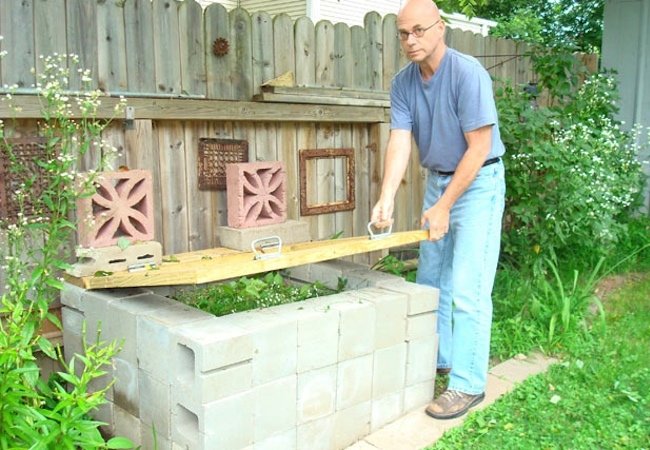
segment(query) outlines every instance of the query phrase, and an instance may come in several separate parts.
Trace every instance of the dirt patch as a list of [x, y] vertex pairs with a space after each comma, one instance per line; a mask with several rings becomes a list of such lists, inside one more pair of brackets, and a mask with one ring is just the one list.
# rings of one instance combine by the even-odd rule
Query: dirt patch
[[615, 275], [604, 278], [598, 283], [594, 293], [602, 301], [604, 301], [611, 297], [612, 294], [628, 283], [637, 282], [641, 281], [650, 276], [648, 273], [637, 273], [633, 272], [621, 275]]

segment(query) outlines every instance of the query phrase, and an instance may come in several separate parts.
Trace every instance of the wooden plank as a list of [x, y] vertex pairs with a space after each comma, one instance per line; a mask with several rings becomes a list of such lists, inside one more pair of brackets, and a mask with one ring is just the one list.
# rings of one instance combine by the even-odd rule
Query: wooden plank
[[263, 92], [253, 97], [255, 101], [300, 104], [322, 104], [343, 105], [367, 107], [380, 107], [387, 108], [391, 106], [389, 100], [364, 99], [360, 98], [320, 96], [312, 95], [288, 94], [278, 94], [267, 92]]
[[128, 91], [133, 92], [156, 93], [155, 74], [153, 15], [153, 7], [151, 2], [137, 2], [128, 2], [124, 4], [125, 35], [127, 54], [127, 75]]
[[106, 145], [102, 150], [102, 160], [106, 165], [104, 170], [118, 170], [119, 166], [126, 166], [125, 145], [124, 127], [121, 121], [113, 121], [104, 129], [101, 136], [102, 140]]
[[[363, 89], [372, 92], [376, 92], [370, 90], [370, 76], [369, 67], [367, 63], [368, 57], [368, 51], [367, 38], [365, 29], [359, 26], [353, 26], [351, 29], [351, 36], [353, 73], [352, 88], [357, 89]], [[377, 93], [384, 96], [384, 92], [377, 92]]]
[[[305, 149], [313, 149], [317, 148], [316, 125], [315, 123], [307, 123], [299, 125], [297, 136], [297, 146], [299, 151]], [[312, 239], [317, 239], [319, 233], [318, 216], [308, 216], [302, 217], [301, 215], [301, 220], [306, 221], [309, 225]], [[303, 177], [307, 175], [299, 175]]]
[[79, 68], [90, 71], [91, 73], [91, 81], [86, 83], [82, 82], [81, 74], [76, 71], [72, 71], [70, 75], [70, 88], [74, 90], [79, 90], [83, 88], [93, 89], [98, 86], [98, 57], [97, 2], [82, 0], [66, 0], [66, 11], [67, 45], [68, 52], [79, 56]]
[[[335, 188], [334, 197], [336, 201], [344, 201], [351, 195], [347, 190], [348, 179], [346, 158], [336, 158], [334, 161], [334, 172]], [[355, 170], [349, 175], [352, 183], [352, 187], [356, 188], [356, 152], [354, 148], [352, 124], [341, 124], [337, 144], [337, 148], [352, 148], [355, 159]], [[334, 213], [334, 218], [335, 224], [334, 233], [343, 232], [342, 236], [354, 236], [355, 232], [353, 216], [354, 210], [350, 211], [342, 211]], [[355, 196], [355, 210], [356, 208], [356, 194]]]
[[162, 207], [161, 186], [163, 182], [167, 182], [167, 179], [162, 180], [162, 175], [160, 169], [160, 162], [157, 147], [157, 132], [154, 133], [152, 120], [140, 119], [134, 121], [134, 125], [133, 129], [125, 130], [125, 153], [126, 165], [132, 169], [138, 169], [149, 170], [152, 175], [153, 195], [154, 213], [154, 239], [162, 243]]
[[[135, 107], [135, 119], [188, 120], [218, 120], [292, 122], [355, 122], [372, 123], [385, 121], [385, 108], [335, 105], [314, 105], [212, 100], [190, 99], [142, 98], [128, 98], [128, 105]], [[14, 111], [4, 102], [0, 102], [0, 118], [41, 118], [41, 101], [36, 95], [15, 95], [13, 105], [22, 107], [20, 111]], [[119, 99], [114, 97], [102, 97], [102, 103], [95, 117], [109, 119], [115, 116], [114, 108], [119, 103]], [[73, 109], [72, 117], [80, 117], [79, 112]]]
[[30, 88], [36, 81], [30, 69], [35, 66], [33, 2], [0, 1], [0, 30], [3, 36], [2, 49], [8, 52], [0, 61], [0, 69], [2, 73], [2, 85], [13, 86], [20, 88]]
[[316, 77], [316, 85], [323, 86], [336, 86], [335, 78], [334, 57], [335, 52], [334, 41], [334, 27], [330, 21], [322, 20], [317, 23], [315, 28], [316, 46], [316, 57], [315, 61]]
[[234, 253], [225, 249], [215, 249], [186, 254], [175, 254], [174, 258], [166, 257], [158, 269], [142, 272], [120, 272], [104, 277], [88, 277], [78, 278], [67, 276], [68, 281], [88, 289], [95, 289], [123, 287], [167, 286], [176, 285], [200, 284], [260, 273], [350, 256], [359, 253], [386, 249], [418, 242], [427, 238], [427, 231], [418, 230], [393, 234], [380, 239], [370, 239], [366, 236], [340, 239], [323, 242], [311, 242], [284, 246], [280, 256], [268, 259], [255, 259], [251, 252]]
[[180, 58], [179, 63], [181, 71], [181, 94], [185, 95], [206, 96], [206, 74], [204, 24], [203, 19], [203, 11], [201, 5], [193, 1], [186, 1], [180, 3], [178, 7], [179, 37], [180, 42], [179, 49]]
[[[214, 213], [213, 224], [215, 226], [223, 226], [227, 225], [227, 194], [226, 190], [213, 192], [212, 201], [212, 209]], [[225, 122], [210, 122], [208, 125], [209, 135], [219, 138], [230, 139], [235, 139], [234, 126], [232, 122]], [[216, 232], [212, 233], [217, 237]]]
[[178, 10], [178, 2], [173, 2], [166, 0], [153, 0], [153, 19], [154, 41], [155, 75], [157, 91], [155, 92], [170, 94], [181, 94], [181, 87], [180, 51], [179, 44], [180, 36]]
[[[389, 92], [387, 91], [364, 89], [356, 89], [344, 87], [299, 87], [277, 86], [265, 86], [262, 91], [277, 94], [283, 94], [305, 96], [330, 97], [342, 98], [361, 99], [389, 100]], [[351, 74], [347, 74], [347, 79], [351, 79]]]
[[283, 161], [285, 165], [287, 176], [286, 194], [287, 214], [287, 219], [295, 220], [299, 220], [300, 202], [298, 182], [299, 178], [299, 166], [296, 125], [289, 123], [281, 123], [277, 125], [276, 143], [279, 160]]
[[288, 72], [295, 73], [296, 64], [295, 51], [295, 44], [293, 20], [286, 14], [281, 14], [273, 17], [273, 34], [274, 56], [274, 76], [277, 77]]
[[37, 73], [42, 73], [44, 66], [44, 60], [38, 56], [42, 55], [46, 56], [56, 54], [63, 55], [67, 55], [66, 36], [66, 28], [59, 25], [65, 22], [65, 0], [47, 0], [33, 2], [34, 12], [34, 41], [36, 61], [35, 60]]
[[296, 84], [299, 86], [312, 86], [316, 84], [316, 46], [315, 29], [314, 25], [310, 19], [306, 17], [300, 17], [295, 24], [295, 70]]
[[337, 23], [334, 27], [334, 61], [335, 85], [342, 87], [351, 87], [353, 82], [353, 76], [354, 62], [353, 58], [350, 27], [343, 23]]
[[252, 14], [251, 20], [252, 28], [251, 32], [252, 40], [252, 84], [253, 92], [258, 92], [261, 85], [275, 76], [274, 63], [273, 30], [273, 23], [270, 15], [265, 12], [256, 12]]
[[158, 147], [161, 173], [165, 176], [161, 185], [162, 202], [160, 210], [163, 218], [162, 241], [164, 252], [171, 254], [187, 251], [189, 238], [188, 233], [188, 222], [186, 201], [187, 197], [187, 187], [183, 180], [186, 175], [185, 162], [185, 150], [183, 123], [173, 122], [157, 129], [159, 143]]
[[254, 94], [253, 77], [253, 67], [251, 19], [247, 11], [241, 8], [236, 8], [230, 11], [231, 33], [231, 43], [233, 55], [232, 64], [230, 68], [232, 74], [233, 94], [233, 98], [241, 100], [250, 100]]
[[216, 243], [213, 221], [214, 215], [212, 197], [215, 191], [198, 190], [198, 146], [199, 138], [208, 136], [208, 122], [193, 122], [186, 124], [184, 131], [185, 152], [185, 170], [186, 198], [188, 226], [189, 251], [203, 250], [214, 247]]
[[[370, 196], [369, 194], [371, 212], [373, 207], [379, 199], [381, 191], [381, 185], [383, 177], [385, 149], [387, 144], [390, 132], [390, 123], [374, 124], [370, 129], [370, 140], [369, 144], [370, 154]], [[369, 263], [373, 264], [388, 252], [374, 252], [369, 255]]]
[[392, 79], [401, 67], [401, 48], [399, 39], [397, 37], [397, 26], [395, 14], [389, 14], [384, 17], [382, 25], [383, 41], [383, 48], [382, 46], [383, 55], [382, 64], [383, 62], [382, 85], [384, 90], [390, 90]]
[[383, 57], [382, 52], [383, 44], [382, 21], [381, 17], [378, 13], [373, 11], [366, 14], [364, 18], [364, 22], [368, 41], [368, 60], [370, 79], [370, 89], [383, 89]]
[[126, 41], [124, 23], [124, 6], [114, 2], [97, 2], [97, 47], [98, 63], [97, 67], [98, 87], [105, 92], [115, 91], [120, 92], [126, 91], [128, 86], [126, 66]]
[[[370, 172], [371, 156], [368, 127], [363, 124], [356, 124], [352, 126], [353, 136], [353, 141], [352, 146], [355, 151], [355, 178], [356, 204], [353, 213], [353, 218], [352, 231], [353, 235], [362, 235], [371, 216], [371, 209], [374, 204], [370, 194]], [[369, 265], [368, 253], [354, 254], [353, 261], [359, 263]]]
[[[207, 7], [204, 12], [205, 34], [205, 49], [207, 93], [208, 98], [229, 100], [234, 98], [232, 80], [232, 75], [230, 69], [232, 64], [233, 54], [232, 46], [230, 43], [230, 17], [227, 11], [223, 5], [217, 3], [213, 3]], [[214, 45], [218, 41], [228, 43], [229, 48], [227, 54], [223, 55], [216, 55], [214, 52]]]
[[262, 123], [255, 124], [255, 155], [253, 160], [262, 161], [278, 161], [278, 150], [276, 144], [276, 124], [272, 123], [264, 122]]

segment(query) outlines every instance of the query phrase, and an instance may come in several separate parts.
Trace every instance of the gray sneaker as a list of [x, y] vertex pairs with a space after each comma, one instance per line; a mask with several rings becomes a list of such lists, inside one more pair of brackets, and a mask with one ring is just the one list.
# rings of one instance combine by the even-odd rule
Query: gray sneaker
[[484, 393], [473, 395], [453, 390], [446, 390], [443, 394], [428, 405], [425, 411], [427, 415], [437, 419], [452, 419], [463, 415], [472, 407], [480, 403], [485, 397]]

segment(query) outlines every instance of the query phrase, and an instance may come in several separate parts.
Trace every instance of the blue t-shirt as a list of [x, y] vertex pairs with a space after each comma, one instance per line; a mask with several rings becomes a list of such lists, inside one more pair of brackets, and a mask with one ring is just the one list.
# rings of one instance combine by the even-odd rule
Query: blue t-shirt
[[502, 156], [505, 151], [498, 128], [498, 118], [493, 95], [491, 78], [488, 73], [475, 58], [447, 48], [438, 69], [428, 81], [423, 81], [417, 63], [410, 63], [396, 74], [392, 81], [391, 94], [391, 129], [402, 129], [412, 131], [416, 143], [419, 149], [420, 160], [423, 167], [440, 171], [454, 171], [468, 146], [463, 133], [493, 124], [492, 135], [492, 149], [487, 159]]

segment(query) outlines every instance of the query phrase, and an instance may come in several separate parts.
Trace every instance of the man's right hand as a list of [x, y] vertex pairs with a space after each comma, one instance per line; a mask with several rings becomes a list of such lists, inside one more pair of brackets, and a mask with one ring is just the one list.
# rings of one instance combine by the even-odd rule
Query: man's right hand
[[371, 223], [377, 228], [385, 228], [391, 226], [393, 222], [393, 215], [394, 203], [393, 199], [380, 199], [373, 208], [371, 218]]

